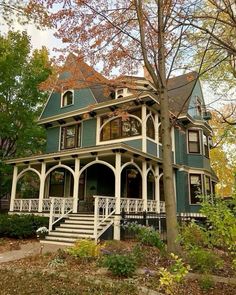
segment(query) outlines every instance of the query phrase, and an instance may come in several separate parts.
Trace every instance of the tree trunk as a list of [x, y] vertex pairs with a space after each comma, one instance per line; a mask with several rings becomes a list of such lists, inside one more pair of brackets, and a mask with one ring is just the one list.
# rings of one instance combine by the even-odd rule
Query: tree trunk
[[171, 130], [168, 95], [167, 88], [166, 71], [165, 67], [164, 40], [163, 15], [163, 0], [158, 0], [158, 7], [159, 5], [158, 16], [159, 45], [158, 54], [158, 68], [160, 76], [161, 84], [159, 89], [161, 120], [162, 143], [163, 159], [163, 181], [164, 185], [165, 205], [166, 211], [167, 233], [167, 248], [168, 252], [174, 252], [178, 251], [178, 246], [176, 241], [178, 233], [177, 225], [176, 204], [174, 188], [174, 183], [172, 163], [172, 153]]

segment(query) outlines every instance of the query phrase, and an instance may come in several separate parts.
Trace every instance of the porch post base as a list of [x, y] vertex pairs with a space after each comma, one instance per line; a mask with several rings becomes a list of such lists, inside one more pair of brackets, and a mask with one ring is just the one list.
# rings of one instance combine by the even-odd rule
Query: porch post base
[[113, 236], [114, 240], [120, 240], [120, 218], [121, 220], [120, 216], [115, 216], [114, 221], [114, 232]]

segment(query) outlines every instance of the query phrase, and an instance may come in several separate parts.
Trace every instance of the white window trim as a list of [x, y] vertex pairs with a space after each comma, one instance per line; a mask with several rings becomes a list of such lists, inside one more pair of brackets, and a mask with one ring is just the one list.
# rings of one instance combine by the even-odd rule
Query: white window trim
[[189, 205], [193, 206], [197, 206], [201, 205], [199, 203], [193, 204], [191, 202], [191, 197], [190, 182], [190, 175], [193, 174], [200, 175], [201, 177], [201, 183], [202, 189], [202, 193], [204, 193], [204, 185], [203, 180], [204, 182], [204, 176], [203, 178], [204, 174], [202, 172], [196, 171], [191, 171], [193, 170], [189, 171], [188, 176], [188, 191], [189, 201]]
[[[78, 123], [71, 123], [65, 124], [60, 126], [59, 141], [58, 146], [59, 144], [58, 148], [58, 151], [72, 150], [76, 148], [80, 148], [82, 145], [82, 130], [81, 125], [82, 127], [82, 122]], [[61, 140], [62, 132], [62, 128], [70, 126], [74, 126], [75, 125], [79, 125], [78, 143], [78, 147], [70, 148], [62, 149], [61, 146]]]
[[[64, 91], [61, 93], [61, 108], [64, 108], [74, 105], [74, 90], [72, 89], [68, 89]], [[72, 92], [72, 103], [68, 105], [63, 106], [63, 95], [67, 92], [69, 91]]]
[[[202, 146], [203, 142], [203, 138], [202, 140], [203, 134], [202, 129], [196, 128], [189, 128], [188, 130], [187, 128], [186, 136], [187, 150], [187, 154], [192, 155], [203, 155], [203, 148]], [[199, 137], [199, 143], [200, 149], [199, 153], [195, 153], [189, 152], [189, 130], [190, 132], [193, 131], [198, 131]]]

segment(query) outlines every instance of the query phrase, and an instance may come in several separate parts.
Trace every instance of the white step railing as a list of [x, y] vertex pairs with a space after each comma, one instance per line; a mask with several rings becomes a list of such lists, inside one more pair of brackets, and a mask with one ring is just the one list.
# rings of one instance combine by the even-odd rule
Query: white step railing
[[[116, 205], [114, 197], [98, 196], [94, 196], [94, 238], [96, 242], [102, 234], [112, 225], [114, 221], [113, 220], [112, 215], [114, 215], [116, 209], [115, 206]], [[102, 227], [101, 231], [98, 229]]]
[[70, 213], [72, 212], [73, 208], [73, 198], [65, 198], [51, 197], [50, 211], [49, 222], [49, 230], [50, 232], [53, 228], [53, 225], [60, 220], [64, 218]]

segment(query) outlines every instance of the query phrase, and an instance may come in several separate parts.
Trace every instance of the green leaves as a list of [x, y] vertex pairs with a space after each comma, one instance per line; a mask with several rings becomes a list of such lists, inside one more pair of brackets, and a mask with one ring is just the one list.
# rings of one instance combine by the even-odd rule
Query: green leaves
[[30, 39], [26, 32], [23, 33], [10, 31], [7, 36], [0, 36], [0, 127], [0, 158], [5, 158], [15, 156], [24, 156], [41, 151], [44, 144], [44, 131], [36, 125], [36, 120], [40, 113], [42, 106], [46, 99], [47, 95], [46, 93], [39, 92], [38, 88], [39, 84], [45, 80], [51, 72], [52, 68], [49, 61], [48, 52], [46, 48], [34, 51], [31, 56], [30, 49], [31, 51]]

